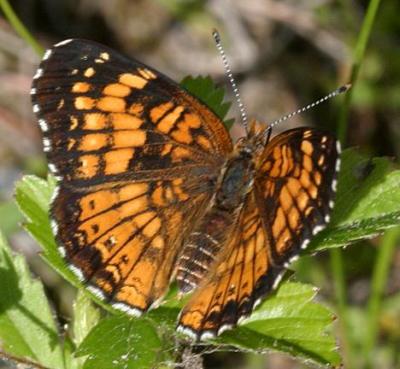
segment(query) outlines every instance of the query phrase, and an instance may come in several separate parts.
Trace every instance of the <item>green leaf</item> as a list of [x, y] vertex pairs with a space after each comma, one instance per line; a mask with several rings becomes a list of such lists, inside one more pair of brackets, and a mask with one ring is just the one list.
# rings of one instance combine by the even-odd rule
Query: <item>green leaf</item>
[[220, 338], [216, 339], [216, 343], [231, 345], [243, 350], [248, 350], [254, 352], [262, 352], [266, 350], [274, 350], [286, 352], [293, 356], [313, 361], [318, 364], [338, 366], [340, 362], [340, 358], [335, 340], [332, 334], [328, 329], [334, 319], [333, 314], [324, 306], [312, 301], [317, 291], [313, 286], [292, 282], [283, 282], [276, 293], [270, 296], [235, 330], [225, 332]]
[[59, 369], [65, 367], [57, 330], [41, 282], [31, 278], [30, 272], [23, 257], [13, 254], [0, 233], [0, 340], [5, 351], [16, 356], [27, 357], [49, 368]]
[[21, 211], [27, 219], [25, 226], [26, 229], [40, 245], [43, 251], [42, 256], [49, 265], [50, 265], [66, 279], [75, 285], [79, 285], [79, 282], [75, 276], [66, 266], [61, 256], [58, 251], [51, 229], [49, 219], [49, 206], [51, 197], [55, 187], [55, 183], [51, 176], [47, 181], [32, 175], [26, 175], [16, 184], [16, 201]]
[[73, 312], [74, 318], [73, 325], [74, 343], [78, 346], [82, 343], [84, 339], [95, 325], [99, 322], [100, 318], [100, 313], [99, 309], [94, 306], [91, 299], [90, 299], [79, 289], [73, 305]]
[[225, 93], [224, 89], [216, 86], [210, 76], [200, 76], [194, 77], [188, 76], [181, 81], [180, 85], [200, 100], [212, 110], [224, 123], [229, 130], [233, 124], [234, 119], [224, 120], [232, 103], [228, 102], [223, 102]]
[[18, 229], [18, 223], [22, 221], [23, 219], [22, 215], [19, 211], [16, 205], [13, 201], [8, 201], [0, 204], [0, 229], [6, 237]]
[[[71, 346], [79, 346], [84, 340], [92, 329], [99, 323], [101, 317], [100, 310], [94, 306], [92, 300], [80, 289], [77, 293], [75, 300], [73, 304], [73, 345], [71, 341]], [[86, 359], [85, 357], [81, 357], [77, 358], [74, 357], [69, 366], [71, 368], [81, 368], [83, 365]], [[71, 347], [71, 352], [75, 351], [73, 347]]]
[[331, 221], [328, 227], [317, 235], [312, 241], [308, 250], [322, 250], [328, 248], [345, 246], [355, 241], [376, 236], [386, 229], [400, 224], [400, 170], [394, 170], [389, 160], [385, 158], [366, 159], [354, 150], [350, 149], [344, 151], [342, 155], [342, 166], [339, 176], [337, 198]]
[[129, 318], [125, 316], [118, 315], [109, 317], [100, 321], [84, 340], [76, 353], [77, 356], [88, 356], [83, 367], [85, 369], [146, 369], [153, 368], [155, 365], [164, 355], [161, 348], [161, 342], [154, 327], [148, 319], [141, 319]]

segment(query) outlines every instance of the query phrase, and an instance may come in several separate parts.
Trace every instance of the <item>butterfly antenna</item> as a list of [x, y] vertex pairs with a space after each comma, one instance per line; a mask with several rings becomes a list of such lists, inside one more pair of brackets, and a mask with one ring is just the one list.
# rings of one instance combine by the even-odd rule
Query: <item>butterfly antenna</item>
[[297, 115], [306, 111], [328, 100], [329, 99], [334, 97], [342, 93], [346, 92], [351, 88], [351, 84], [347, 84], [338, 88], [320, 99], [308, 105], [297, 110], [278, 119], [274, 121], [270, 124], [268, 128], [271, 129], [280, 123], [289, 119], [296, 115]]
[[232, 74], [231, 69], [221, 42], [221, 38], [218, 31], [215, 28], [212, 33], [218, 50], [222, 58], [223, 63], [226, 75], [228, 76], [230, 83], [238, 105], [240, 111], [242, 123], [245, 129], [246, 133], [248, 133], [248, 120], [246, 112], [244, 106], [241, 101], [240, 95], [234, 78]]

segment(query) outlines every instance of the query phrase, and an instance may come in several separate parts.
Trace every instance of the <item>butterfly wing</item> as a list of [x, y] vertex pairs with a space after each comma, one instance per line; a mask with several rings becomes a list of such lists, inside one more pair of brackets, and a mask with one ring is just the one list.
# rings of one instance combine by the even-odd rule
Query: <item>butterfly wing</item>
[[339, 155], [340, 151], [339, 142], [330, 134], [322, 131], [309, 128], [297, 128], [285, 132], [273, 138], [271, 142], [267, 145], [259, 161], [255, 183], [255, 191], [256, 199], [268, 237], [271, 257], [275, 265], [285, 265], [297, 256], [301, 249], [306, 248], [312, 236], [324, 228], [330, 219], [330, 212], [333, 207], [340, 161]]
[[51, 210], [52, 226], [61, 251], [70, 267], [100, 297], [110, 302], [117, 308], [135, 314], [145, 311], [159, 300], [166, 291], [183, 238], [212, 195], [218, 173], [226, 155], [232, 150], [231, 140], [221, 120], [202, 103], [160, 73], [138, 62], [128, 59], [112, 50], [92, 42], [80, 40], [67, 40], [47, 51], [35, 77], [31, 91], [34, 111], [42, 128], [44, 149], [48, 158], [50, 170], [60, 182], [53, 199]]
[[235, 231], [230, 236], [218, 261], [208, 277], [195, 292], [181, 313], [178, 329], [197, 339], [205, 339], [214, 337], [223, 331], [236, 325], [240, 319], [249, 315], [258, 302], [278, 284], [285, 268], [309, 242], [311, 236], [319, 231], [329, 220], [329, 214], [333, 204], [339, 161], [338, 155], [339, 149], [336, 141], [331, 135], [308, 128], [300, 128], [285, 132], [275, 137], [267, 146], [258, 160], [254, 189], [248, 196], [241, 212]]

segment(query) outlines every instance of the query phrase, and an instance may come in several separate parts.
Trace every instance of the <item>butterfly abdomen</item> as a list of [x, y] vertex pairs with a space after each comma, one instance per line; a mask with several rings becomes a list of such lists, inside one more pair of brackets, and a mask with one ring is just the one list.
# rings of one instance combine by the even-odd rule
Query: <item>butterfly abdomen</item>
[[222, 247], [224, 236], [224, 230], [232, 226], [232, 220], [226, 212], [221, 212], [214, 208], [204, 216], [200, 225], [195, 231], [191, 233], [186, 242], [178, 263], [177, 277], [176, 277], [180, 291], [186, 293], [195, 289], [207, 273], [214, 262]]

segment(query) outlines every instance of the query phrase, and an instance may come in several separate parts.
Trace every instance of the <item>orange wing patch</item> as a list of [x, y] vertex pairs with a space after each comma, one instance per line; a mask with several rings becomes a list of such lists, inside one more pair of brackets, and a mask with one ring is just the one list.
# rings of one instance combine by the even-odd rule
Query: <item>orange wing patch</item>
[[106, 85], [103, 90], [103, 94], [105, 95], [117, 97], [126, 97], [131, 94], [131, 88], [122, 84], [118, 83], [112, 83], [107, 85]]
[[146, 85], [148, 82], [148, 78], [144, 78], [138, 75], [136, 75], [132, 73], [124, 73], [119, 76], [119, 82], [124, 85], [137, 89], [143, 89]]

